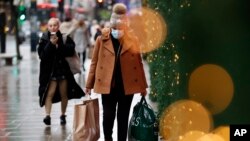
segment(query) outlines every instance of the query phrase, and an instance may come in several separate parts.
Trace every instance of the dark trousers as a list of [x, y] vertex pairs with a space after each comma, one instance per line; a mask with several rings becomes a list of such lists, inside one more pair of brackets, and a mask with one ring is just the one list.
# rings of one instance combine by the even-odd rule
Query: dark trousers
[[39, 37], [38, 37], [37, 33], [31, 33], [30, 38], [31, 52], [36, 52], [36, 48], [39, 41]]
[[86, 57], [86, 50], [81, 53], [78, 53], [78, 55], [80, 58], [82, 54], [82, 61], [83, 65], [82, 63], [83, 67], [84, 71], [85, 70], [84, 65]]
[[[117, 118], [118, 132], [117, 130], [118, 136], [118, 140], [116, 141], [126, 141], [127, 135], [128, 125], [128, 121], [130, 110], [131, 104], [133, 99], [133, 95], [125, 95], [123, 91], [116, 88], [113, 88], [110, 94], [102, 94], [103, 117], [103, 127], [105, 140], [112, 140], [112, 137], [114, 122], [117, 112]], [[117, 105], [117, 109], [116, 107]]]

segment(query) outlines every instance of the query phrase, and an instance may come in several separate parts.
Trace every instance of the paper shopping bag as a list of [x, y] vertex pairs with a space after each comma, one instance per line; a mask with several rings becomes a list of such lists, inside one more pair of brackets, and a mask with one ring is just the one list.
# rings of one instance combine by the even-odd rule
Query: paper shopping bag
[[83, 101], [83, 104], [78, 104], [74, 106], [73, 128], [73, 133], [72, 138], [73, 136], [73, 141], [96, 141], [99, 139], [100, 135], [99, 116], [99, 107], [98, 98], [94, 99], [91, 99]]

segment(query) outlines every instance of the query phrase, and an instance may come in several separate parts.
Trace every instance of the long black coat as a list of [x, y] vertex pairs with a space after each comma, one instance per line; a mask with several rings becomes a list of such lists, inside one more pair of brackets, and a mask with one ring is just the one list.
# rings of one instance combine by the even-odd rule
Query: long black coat
[[[43, 107], [45, 103], [46, 98], [49, 84], [52, 74], [53, 69], [55, 65], [58, 61], [62, 61], [63, 63], [63, 67], [66, 71], [66, 78], [68, 82], [68, 99], [79, 98], [80, 98], [85, 95], [85, 94], [81, 88], [76, 82], [67, 62], [65, 59], [65, 57], [69, 56], [73, 56], [75, 48], [75, 44], [73, 40], [69, 37], [68, 36], [64, 44], [62, 35], [59, 30], [59, 32], [57, 32], [57, 36], [59, 37], [58, 42], [58, 50], [50, 41], [50, 32], [45, 32], [40, 39], [39, 43], [38, 44], [38, 53], [40, 60], [40, 64], [39, 85], [39, 98], [40, 98], [39, 102], [41, 107]], [[54, 103], [62, 101], [58, 87], [52, 101]], [[58, 58], [63, 58], [59, 60]]]

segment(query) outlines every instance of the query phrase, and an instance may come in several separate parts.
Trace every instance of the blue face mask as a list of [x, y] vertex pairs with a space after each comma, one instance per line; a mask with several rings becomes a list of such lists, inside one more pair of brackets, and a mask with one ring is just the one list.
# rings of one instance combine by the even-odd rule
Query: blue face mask
[[115, 39], [119, 39], [124, 35], [124, 31], [123, 30], [111, 29], [111, 33], [112, 35]]

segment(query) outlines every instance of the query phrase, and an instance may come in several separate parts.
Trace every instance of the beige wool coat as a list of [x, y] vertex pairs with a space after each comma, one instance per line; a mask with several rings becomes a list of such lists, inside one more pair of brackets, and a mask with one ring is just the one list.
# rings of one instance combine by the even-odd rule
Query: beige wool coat
[[[115, 63], [115, 53], [110, 35], [110, 28], [106, 28], [102, 30], [102, 34], [97, 38], [94, 49], [91, 63], [86, 85], [86, 88], [92, 89], [93, 87], [95, 93], [104, 94], [110, 94], [111, 84]], [[136, 39], [126, 34], [121, 41], [120, 41], [122, 45], [122, 49], [120, 55], [121, 72], [123, 81], [124, 89], [126, 95], [144, 92], [148, 86], [146, 80], [141, 57], [140, 53], [138, 51], [138, 43]]]

